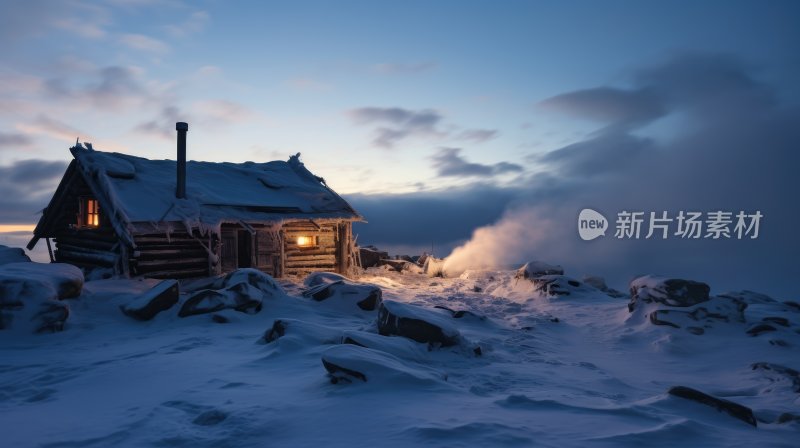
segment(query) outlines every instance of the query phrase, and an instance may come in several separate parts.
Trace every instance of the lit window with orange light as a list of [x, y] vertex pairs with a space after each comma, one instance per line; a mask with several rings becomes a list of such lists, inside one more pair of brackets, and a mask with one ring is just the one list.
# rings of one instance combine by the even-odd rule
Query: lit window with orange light
[[298, 247], [312, 247], [316, 245], [316, 237], [312, 236], [298, 236], [296, 242]]
[[99, 227], [100, 222], [99, 213], [99, 207], [98, 203], [96, 199], [85, 199], [84, 204], [84, 225], [88, 227]]

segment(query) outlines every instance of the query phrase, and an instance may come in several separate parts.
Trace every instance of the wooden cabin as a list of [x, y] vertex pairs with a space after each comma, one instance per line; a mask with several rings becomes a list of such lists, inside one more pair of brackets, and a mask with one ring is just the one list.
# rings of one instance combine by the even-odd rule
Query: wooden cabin
[[[151, 160], [124, 154], [103, 152], [78, 144], [70, 149], [73, 159], [34, 231], [34, 236], [27, 247], [31, 249], [44, 238], [52, 261], [70, 263], [87, 270], [104, 269], [117, 275], [159, 278], [193, 278], [219, 274], [246, 267], [256, 268], [276, 277], [305, 274], [315, 271], [350, 273], [360, 264], [352, 235], [352, 222], [362, 220], [361, 216], [320, 178], [308, 171], [296, 155], [287, 161], [231, 163], [185, 161], [185, 124], [178, 123], [179, 140], [178, 160]], [[184, 128], [182, 153], [181, 148], [181, 124]]]

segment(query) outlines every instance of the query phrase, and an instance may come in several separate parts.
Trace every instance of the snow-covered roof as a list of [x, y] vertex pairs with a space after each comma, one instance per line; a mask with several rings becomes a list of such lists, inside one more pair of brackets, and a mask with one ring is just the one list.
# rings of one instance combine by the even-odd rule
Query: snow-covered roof
[[[177, 162], [173, 160], [152, 160], [125, 154], [98, 151], [79, 144], [70, 149], [75, 159], [75, 167], [99, 199], [101, 211], [105, 210], [116, 230], [124, 238], [134, 231], [156, 230], [162, 228], [164, 223], [182, 223], [188, 228], [197, 228], [204, 232], [209, 229], [219, 229], [220, 223], [274, 223], [292, 219], [342, 219], [356, 221], [363, 219], [349, 204], [325, 184], [323, 179], [312, 174], [295, 155], [287, 161], [274, 161], [263, 163], [247, 162], [241, 163], [188, 161], [186, 167], [186, 199], [177, 199], [175, 195]], [[58, 191], [52, 201], [57, 201]], [[37, 237], [45, 236], [35, 232]]]

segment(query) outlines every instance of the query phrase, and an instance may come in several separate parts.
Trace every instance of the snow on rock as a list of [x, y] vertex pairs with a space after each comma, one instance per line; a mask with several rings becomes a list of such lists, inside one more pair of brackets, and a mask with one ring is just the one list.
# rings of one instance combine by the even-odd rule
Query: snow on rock
[[380, 288], [374, 285], [362, 284], [350, 281], [340, 275], [331, 273], [313, 273], [308, 276], [304, 282], [309, 288], [303, 292], [303, 296], [311, 298], [316, 301], [342, 305], [348, 308], [357, 307], [362, 310], [373, 311], [377, 309], [382, 300], [382, 292]]
[[589, 285], [567, 276], [561, 275], [551, 275], [540, 275], [536, 277], [531, 277], [526, 279], [532, 283], [534, 291], [545, 297], [556, 297], [586, 295], [596, 293], [597, 289]]
[[597, 276], [584, 276], [582, 279], [583, 282], [603, 292], [612, 297], [618, 298], [626, 296], [626, 294], [615, 289], [608, 287], [606, 283], [604, 278]]
[[789, 389], [795, 393], [800, 393], [800, 372], [794, 369], [777, 364], [768, 362], [758, 362], [751, 365], [752, 370], [761, 372], [766, 377], [770, 380], [770, 389], [781, 383], [787, 384]]
[[628, 306], [630, 312], [640, 303], [659, 303], [670, 306], [679, 307], [689, 307], [709, 300], [710, 286], [704, 283], [690, 280], [649, 276], [636, 277], [630, 284], [631, 301]]
[[329, 348], [322, 353], [322, 364], [327, 371], [332, 383], [345, 382], [349, 383], [358, 380], [365, 382], [383, 381], [388, 382], [414, 382], [433, 383], [447, 380], [446, 375], [434, 369], [421, 365], [404, 361], [386, 352], [351, 344], [345, 344]]
[[11, 263], [26, 262], [30, 262], [31, 260], [22, 248], [3, 246], [5, 245], [0, 245], [0, 265]]
[[532, 279], [547, 275], [564, 275], [564, 271], [562, 267], [558, 265], [553, 265], [539, 261], [532, 261], [525, 264], [517, 270], [515, 278]]
[[342, 333], [341, 340], [341, 344], [351, 344], [382, 351], [401, 358], [420, 362], [426, 360], [427, 346], [404, 337], [390, 336], [385, 336], [378, 334], [364, 331], [354, 330], [348, 330]]
[[38, 282], [50, 290], [54, 294], [53, 299], [66, 299], [78, 297], [81, 293], [84, 283], [84, 277], [82, 271], [78, 268], [72, 265], [64, 263], [44, 263], [21, 262], [17, 263], [10, 263], [0, 266], [0, 275], [9, 280], [13, 283], [14, 279], [24, 279]]
[[340, 274], [331, 272], [315, 272], [308, 275], [304, 280], [303, 284], [309, 288], [322, 285], [328, 285], [336, 282], [343, 281], [347, 280], [347, 278]]
[[224, 276], [213, 278], [205, 282], [196, 283], [190, 286], [194, 291], [183, 304], [179, 312], [179, 317], [216, 312], [225, 309], [232, 309], [250, 314], [255, 314], [261, 310], [263, 300], [285, 296], [284, 291], [271, 276], [255, 269], [245, 268], [231, 272]]
[[705, 283], [674, 279], [666, 280], [648, 276], [635, 279], [631, 285], [632, 296], [628, 308], [631, 314], [630, 322], [647, 321], [653, 325], [683, 329], [694, 335], [701, 335], [716, 327], [727, 325], [751, 337], [765, 337], [772, 346], [789, 347], [800, 331], [800, 310], [789, 303], [779, 301], [762, 294], [746, 291], [732, 292], [714, 296], [708, 296], [709, 287]]
[[373, 246], [366, 246], [364, 247], [359, 247], [359, 251], [361, 263], [362, 268], [377, 267], [381, 260], [390, 258], [388, 252], [382, 251]]
[[38, 333], [62, 331], [69, 314], [69, 307], [61, 299], [73, 298], [79, 295], [83, 286], [83, 275], [77, 267], [66, 264], [44, 264], [27, 262], [11, 263], [0, 266], [0, 329], [11, 329]]
[[753, 413], [752, 409], [737, 403], [727, 400], [715, 397], [695, 389], [683, 386], [677, 386], [669, 389], [668, 393], [671, 395], [696, 402], [716, 409], [755, 427], [757, 426], [756, 418]]
[[342, 330], [323, 325], [296, 319], [288, 318], [281, 318], [275, 320], [272, 325], [263, 335], [261, 341], [267, 343], [271, 343], [280, 340], [281, 345], [293, 345], [300, 346], [315, 345], [336, 344], [341, 340], [342, 334]]
[[386, 336], [393, 335], [406, 337], [422, 343], [426, 343], [436, 346], [445, 347], [457, 345], [461, 340], [461, 335], [449, 318], [439, 313], [417, 306], [390, 300], [386, 300], [380, 305], [377, 325], [380, 334]]
[[149, 291], [120, 306], [123, 313], [135, 319], [145, 321], [153, 319], [157, 314], [170, 308], [178, 302], [180, 291], [178, 282], [175, 280], [164, 280], [158, 284]]

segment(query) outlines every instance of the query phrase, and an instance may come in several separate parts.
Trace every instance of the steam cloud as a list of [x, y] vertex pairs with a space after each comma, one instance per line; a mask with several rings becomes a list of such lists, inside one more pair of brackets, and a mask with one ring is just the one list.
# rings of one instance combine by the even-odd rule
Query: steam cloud
[[[598, 95], [595, 88], [552, 97], [542, 105], [581, 118], [598, 119], [598, 109], [626, 112], [601, 116], [601, 129], [584, 141], [537, 156], [537, 162], [549, 172], [531, 176], [498, 222], [476, 230], [469, 241], [453, 250], [445, 264], [447, 275], [456, 275], [465, 269], [516, 264], [536, 259], [564, 265], [571, 275], [597, 274], [606, 276], [619, 287], [638, 274], [649, 273], [694, 278], [712, 283], [712, 288], [734, 289], [755, 288], [763, 292], [791, 297], [799, 292], [795, 280], [800, 273], [787, 247], [800, 247], [795, 225], [800, 221], [800, 211], [790, 199], [800, 187], [794, 171], [800, 162], [800, 132], [794, 123], [800, 122], [800, 109], [780, 103], [778, 88], [757, 81], [738, 60], [725, 56], [696, 54], [677, 57], [659, 66], [639, 71], [629, 89], [614, 89], [615, 95]], [[761, 235], [756, 240], [686, 240], [673, 235], [667, 239], [629, 240], [613, 238], [616, 213], [621, 211], [668, 212], [673, 218], [679, 210], [749, 212], [760, 210], [764, 215]], [[608, 234], [593, 241], [581, 241], [577, 233], [577, 215], [582, 208], [594, 208], [609, 218]], [[648, 101], [647, 107], [630, 107], [631, 100]]]

